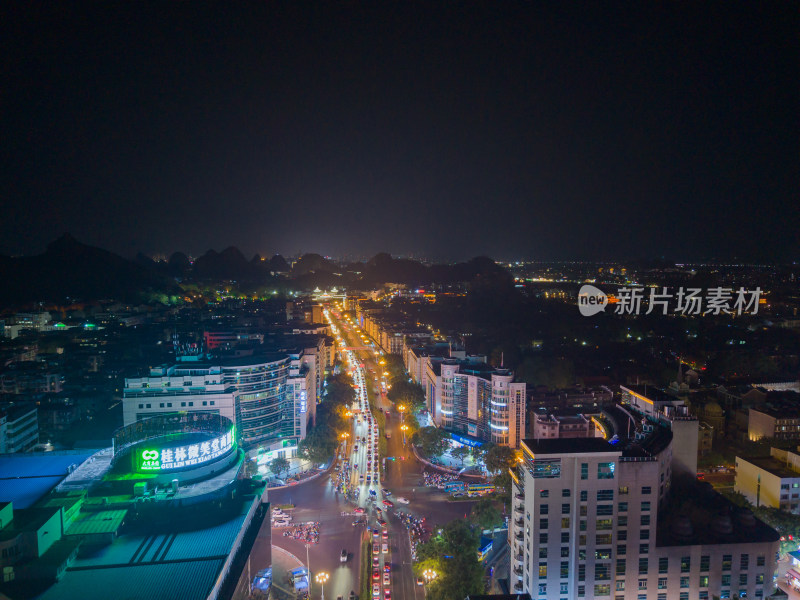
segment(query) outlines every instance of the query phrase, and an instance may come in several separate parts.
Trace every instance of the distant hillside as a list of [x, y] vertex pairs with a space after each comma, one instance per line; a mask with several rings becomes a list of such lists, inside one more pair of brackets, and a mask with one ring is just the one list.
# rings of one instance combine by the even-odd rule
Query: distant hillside
[[49, 245], [43, 254], [29, 257], [10, 257], [0, 255], [0, 304], [7, 306], [20, 305], [39, 301], [60, 303], [67, 299], [88, 301], [111, 298], [126, 301], [138, 301], [148, 293], [181, 294], [181, 290], [173, 280], [160, 274], [140, 257], [134, 262], [102, 249], [83, 244], [66, 234]]
[[443, 284], [461, 282], [469, 282], [477, 280], [497, 280], [508, 282], [513, 279], [509, 272], [489, 258], [485, 257], [476, 257], [465, 263], [448, 264], [427, 266], [415, 261], [406, 259], [394, 259], [389, 254], [381, 253], [372, 258], [364, 267], [359, 281], [364, 284], [375, 285], [390, 282], [411, 285], [425, 285], [433, 283]]

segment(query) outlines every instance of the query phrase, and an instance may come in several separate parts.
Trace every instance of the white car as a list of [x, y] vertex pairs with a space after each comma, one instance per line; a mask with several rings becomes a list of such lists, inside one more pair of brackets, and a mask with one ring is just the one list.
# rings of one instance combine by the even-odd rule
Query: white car
[[408, 505], [409, 504], [409, 500], [403, 497], [397, 497], [396, 500], [399, 503]]

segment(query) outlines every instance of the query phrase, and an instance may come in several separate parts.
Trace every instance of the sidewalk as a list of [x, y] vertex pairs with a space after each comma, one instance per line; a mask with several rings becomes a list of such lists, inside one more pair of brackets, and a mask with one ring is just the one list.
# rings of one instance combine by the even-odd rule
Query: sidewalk
[[413, 444], [410, 444], [413, 452], [418, 461], [432, 468], [445, 472], [472, 478], [485, 479], [487, 478], [484, 472], [478, 473], [464, 471], [463, 473], [460, 473], [462, 467], [452, 467], [443, 465], [424, 458]]

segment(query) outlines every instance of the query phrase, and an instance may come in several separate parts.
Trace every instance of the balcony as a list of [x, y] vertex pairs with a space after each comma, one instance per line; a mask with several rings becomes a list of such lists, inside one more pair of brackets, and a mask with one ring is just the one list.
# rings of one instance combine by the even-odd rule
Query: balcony
[[521, 553], [518, 554], [514, 556], [514, 560], [521, 563], [524, 561], [524, 555]]
[[518, 519], [514, 521], [514, 524], [519, 527], [522, 527], [524, 524], [524, 520], [522, 519]]
[[521, 515], [524, 514], [524, 507], [521, 505], [517, 506], [516, 506], [514, 510]]
[[514, 589], [520, 592], [523, 590], [523, 586], [522, 581], [518, 581], [514, 586]]
[[522, 532], [518, 532], [514, 537], [519, 541], [524, 541], [524, 536]]
[[522, 501], [524, 501], [525, 497], [523, 494], [518, 494], [520, 493], [514, 495], [515, 499]]
[[513, 572], [517, 575], [521, 577], [523, 576], [523, 571], [522, 567], [518, 566], [513, 569]]

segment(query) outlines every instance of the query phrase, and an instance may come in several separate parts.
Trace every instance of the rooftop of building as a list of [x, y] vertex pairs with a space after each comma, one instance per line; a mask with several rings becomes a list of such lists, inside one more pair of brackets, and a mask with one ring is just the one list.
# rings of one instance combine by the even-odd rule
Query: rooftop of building
[[778, 419], [795, 419], [800, 418], [800, 393], [788, 390], [786, 391], [772, 391], [766, 392], [766, 397], [760, 405], [756, 408], [751, 409], [768, 415]]
[[668, 393], [662, 389], [654, 386], [644, 385], [626, 385], [621, 387], [623, 391], [628, 390], [653, 402], [664, 402], [669, 403], [679, 401], [681, 400], [675, 396]]
[[79, 467], [93, 454], [94, 450], [81, 451], [59, 451], [31, 454], [10, 454], [0, 455], [0, 501], [12, 501], [15, 509], [23, 509], [31, 506], [56, 486], [73, 470]]
[[564, 425], [573, 425], [584, 424], [588, 422], [588, 418], [581, 413], [568, 414], [558, 413], [547, 413], [537, 412], [536, 417], [537, 421], [542, 422], [547, 422], [547, 421]]
[[780, 536], [775, 530], [756, 518], [750, 510], [736, 506], [714, 490], [709, 483], [697, 481], [694, 477], [675, 475], [673, 479], [669, 497], [659, 512], [656, 546], [674, 546], [761, 543], [778, 542]]
[[14, 402], [12, 403], [0, 402], [0, 417], [6, 416], [9, 421], [15, 421], [37, 410], [37, 405], [33, 402]]
[[535, 455], [566, 454], [576, 453], [580, 454], [597, 453], [621, 453], [621, 448], [617, 448], [604, 439], [600, 438], [562, 438], [558, 439], [525, 439], [521, 442], [529, 451]]
[[[623, 456], [630, 458], [642, 458], [655, 456], [665, 450], [672, 440], [673, 436], [671, 430], [662, 424], [649, 419], [638, 419], [639, 415], [630, 413], [627, 409], [619, 405], [614, 404], [606, 407], [602, 411], [605, 423], [609, 424], [623, 451]], [[651, 429], [648, 434], [645, 428]]]
[[743, 460], [752, 464], [780, 478], [800, 478], [800, 472], [795, 471], [787, 467], [786, 463], [773, 457], [741, 457], [737, 456], [737, 460]]
[[546, 388], [529, 386], [529, 395], [535, 399], [551, 399], [567, 398], [575, 396], [580, 396], [605, 395], [603, 396], [613, 395], [613, 392], [608, 388], [603, 386], [587, 387], [576, 387], [551, 390]]
[[17, 510], [14, 506], [13, 519], [0, 530], [0, 542], [12, 539], [21, 534], [19, 533], [36, 531], [57, 513], [61, 507], [35, 508], [29, 508]]
[[87, 535], [111, 533], [117, 533], [128, 512], [125, 508], [120, 510], [105, 510], [80, 513], [65, 533], [67, 535]]
[[200, 529], [188, 529], [185, 523], [162, 522], [156, 527], [149, 523], [143, 525], [141, 532], [131, 527], [130, 532], [119, 536], [111, 544], [93, 552], [80, 555], [60, 581], [53, 585], [41, 596], [41, 600], [81, 598], [87, 600], [108, 598], [108, 589], [115, 589], [115, 596], [129, 599], [162, 597], [188, 600], [207, 597], [221, 569], [244, 522], [250, 502], [240, 502], [238, 511], [218, 516], [219, 510], [215, 505], [206, 509], [207, 519], [195, 517], [194, 521], [208, 524]]

